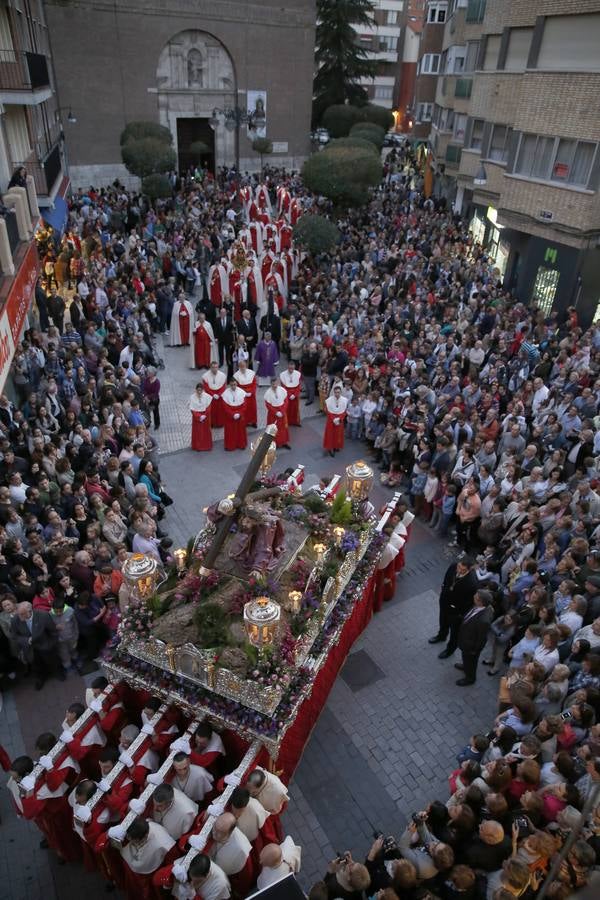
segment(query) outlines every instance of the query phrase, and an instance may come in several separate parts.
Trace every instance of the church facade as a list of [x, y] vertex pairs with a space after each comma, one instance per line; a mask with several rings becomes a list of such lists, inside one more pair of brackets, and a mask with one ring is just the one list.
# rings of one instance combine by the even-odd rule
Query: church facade
[[267, 137], [274, 145], [270, 163], [297, 169], [308, 155], [314, 57], [315, 0], [252, 0], [116, 0], [110, 4], [100, 0], [45, 0], [60, 106], [71, 111], [77, 121], [64, 127], [73, 187], [106, 186], [117, 177], [128, 186], [132, 181], [121, 161], [119, 137], [127, 122], [142, 120], [156, 121], [170, 128], [180, 173], [199, 162], [212, 169], [239, 162], [241, 171], [259, 169], [261, 157], [251, 148], [254, 137]]

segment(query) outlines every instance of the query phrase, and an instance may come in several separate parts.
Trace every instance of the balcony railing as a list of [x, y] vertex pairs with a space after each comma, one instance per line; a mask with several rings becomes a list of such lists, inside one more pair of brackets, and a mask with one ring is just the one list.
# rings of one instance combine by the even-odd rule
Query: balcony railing
[[0, 90], [34, 90], [50, 86], [50, 79], [47, 59], [45, 55], [41, 54], [17, 51], [12, 48], [8, 49], [0, 47]]
[[11, 209], [9, 209], [4, 216], [10, 248], [13, 255], [20, 240], [17, 219], [15, 212]]
[[62, 164], [60, 150], [60, 144], [57, 142], [51, 150], [44, 156], [40, 159], [34, 152], [26, 160], [12, 163], [13, 171], [20, 166], [25, 166], [27, 173], [33, 177], [37, 195], [46, 196], [50, 195], [55, 184], [62, 171]]

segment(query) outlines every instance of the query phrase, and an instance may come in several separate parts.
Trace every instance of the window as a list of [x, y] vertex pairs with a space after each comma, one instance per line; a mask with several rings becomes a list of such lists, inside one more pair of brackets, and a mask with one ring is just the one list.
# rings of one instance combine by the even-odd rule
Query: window
[[557, 290], [559, 278], [560, 274], [558, 270], [540, 266], [537, 271], [532, 294], [532, 298], [540, 309], [545, 315], [549, 315], [552, 311]]
[[479, 41], [469, 41], [467, 45], [464, 68], [464, 72], [471, 72], [475, 70], [479, 51]]
[[526, 67], [533, 34], [533, 28], [510, 28], [507, 52], [504, 66], [505, 70], [520, 71], [524, 71]]
[[501, 39], [500, 35], [487, 35], [484, 63], [483, 67], [485, 71], [495, 70], [497, 67], [500, 44]]
[[398, 36], [383, 35], [379, 37], [379, 47], [380, 51], [393, 52], [397, 51], [398, 41]]
[[433, 108], [433, 103], [419, 103], [417, 107], [417, 122], [428, 122], [432, 120]]
[[0, 63], [11, 63], [16, 61], [16, 58], [10, 25], [8, 9], [4, 6], [0, 8]]
[[467, 114], [455, 114], [454, 123], [453, 136], [455, 140], [460, 141], [464, 140], [465, 131], [467, 122]]
[[472, 130], [469, 145], [469, 149], [481, 150], [483, 140], [484, 120], [482, 119], [474, 119], [472, 125]]
[[490, 160], [501, 162], [507, 162], [508, 158], [509, 139], [512, 133], [512, 128], [504, 125], [498, 125], [494, 124], [492, 130], [489, 149], [487, 155]]
[[386, 100], [393, 100], [393, 86], [376, 86], [374, 94], [375, 99]]
[[394, 10], [387, 10], [387, 25], [397, 25], [398, 12]]
[[459, 164], [461, 156], [462, 148], [456, 145], [449, 144], [446, 149], [445, 158], [447, 162]]
[[593, 142], [523, 134], [521, 138], [514, 173], [530, 177], [583, 187], [587, 187], [597, 150], [597, 144]]
[[433, 54], [429, 53], [422, 56], [421, 63], [420, 74], [433, 74], [439, 72], [440, 54]]
[[566, 183], [585, 186], [588, 181], [595, 153], [596, 145], [591, 142], [559, 139], [552, 168], [551, 180]]
[[471, 96], [472, 84], [472, 79], [468, 78], [457, 78], [455, 86], [455, 97], [464, 98], [468, 98]]
[[447, 3], [430, 3], [427, 12], [427, 23], [443, 23], [446, 21], [447, 11]]
[[600, 45], [600, 12], [590, 14], [576, 15], [550, 16], [546, 18], [536, 68], [568, 71], [587, 70], [598, 71], [600, 64], [598, 49]]
[[486, 0], [468, 0], [467, 9], [465, 20], [468, 23], [481, 23], [484, 19], [486, 7]]
[[464, 70], [465, 56], [465, 52], [463, 48], [461, 48], [461, 51], [455, 54], [454, 59], [453, 69], [453, 73], [460, 73]]

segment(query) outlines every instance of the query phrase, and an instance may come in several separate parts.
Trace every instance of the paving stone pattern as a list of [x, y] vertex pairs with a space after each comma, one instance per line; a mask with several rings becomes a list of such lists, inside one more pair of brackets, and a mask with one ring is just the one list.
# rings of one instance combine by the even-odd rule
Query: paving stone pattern
[[[455, 755], [473, 732], [488, 728], [495, 714], [497, 681], [481, 672], [476, 686], [461, 689], [454, 685], [459, 674], [452, 665], [459, 659], [437, 660], [440, 645], [430, 646], [426, 639], [437, 630], [437, 589], [453, 553], [425, 527], [415, 523], [407, 553], [407, 565], [400, 576], [395, 598], [372, 621], [352, 650], [309, 741], [290, 788], [291, 800], [284, 822], [286, 830], [303, 848], [302, 885], [307, 889], [325, 873], [329, 859], [349, 848], [359, 860], [371, 844], [373, 830], [398, 835], [411, 813], [434, 798], [447, 798], [447, 776], [455, 766]], [[167, 348], [161, 351], [168, 368], [160, 373], [162, 389], [162, 427], [157, 434], [161, 447], [160, 471], [174, 502], [167, 515], [166, 524], [176, 543], [183, 544], [203, 526], [202, 508], [235, 489], [250, 457], [247, 452], [224, 453], [218, 433], [213, 453], [202, 454], [189, 451], [190, 427], [187, 400], [200, 374], [187, 368], [187, 350]], [[106, 896], [101, 878], [87, 874], [81, 865], [59, 867], [50, 852], [38, 849], [39, 835], [35, 826], [15, 817], [7, 791], [0, 791], [0, 900], [64, 900], [85, 895], [86, 900], [98, 900]], [[12, 756], [32, 751], [36, 735], [47, 729], [58, 734], [66, 705], [83, 696], [86, 680], [71, 675], [65, 683], [51, 682], [38, 694], [28, 682], [6, 690], [0, 715], [0, 741]], [[303, 462], [308, 486], [324, 475], [342, 474], [346, 464], [365, 454], [362, 444], [349, 442], [335, 460], [325, 457], [321, 448], [324, 420], [314, 405], [304, 410], [303, 428], [291, 429], [292, 451], [279, 451], [275, 471]], [[392, 491], [375, 484], [372, 501], [379, 504], [390, 498]]]

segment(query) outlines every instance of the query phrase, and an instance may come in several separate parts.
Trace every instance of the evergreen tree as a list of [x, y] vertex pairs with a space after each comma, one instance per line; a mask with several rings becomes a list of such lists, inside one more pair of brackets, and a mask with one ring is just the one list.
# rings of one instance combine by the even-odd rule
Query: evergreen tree
[[369, 59], [368, 53], [360, 44], [355, 26], [372, 27], [374, 6], [371, 0], [317, 0], [317, 18], [315, 58], [317, 69], [313, 87], [314, 101], [314, 120], [318, 122], [324, 110], [334, 104], [352, 103], [363, 104], [367, 102], [367, 92], [360, 82], [364, 78], [372, 78], [376, 72], [376, 61]]

